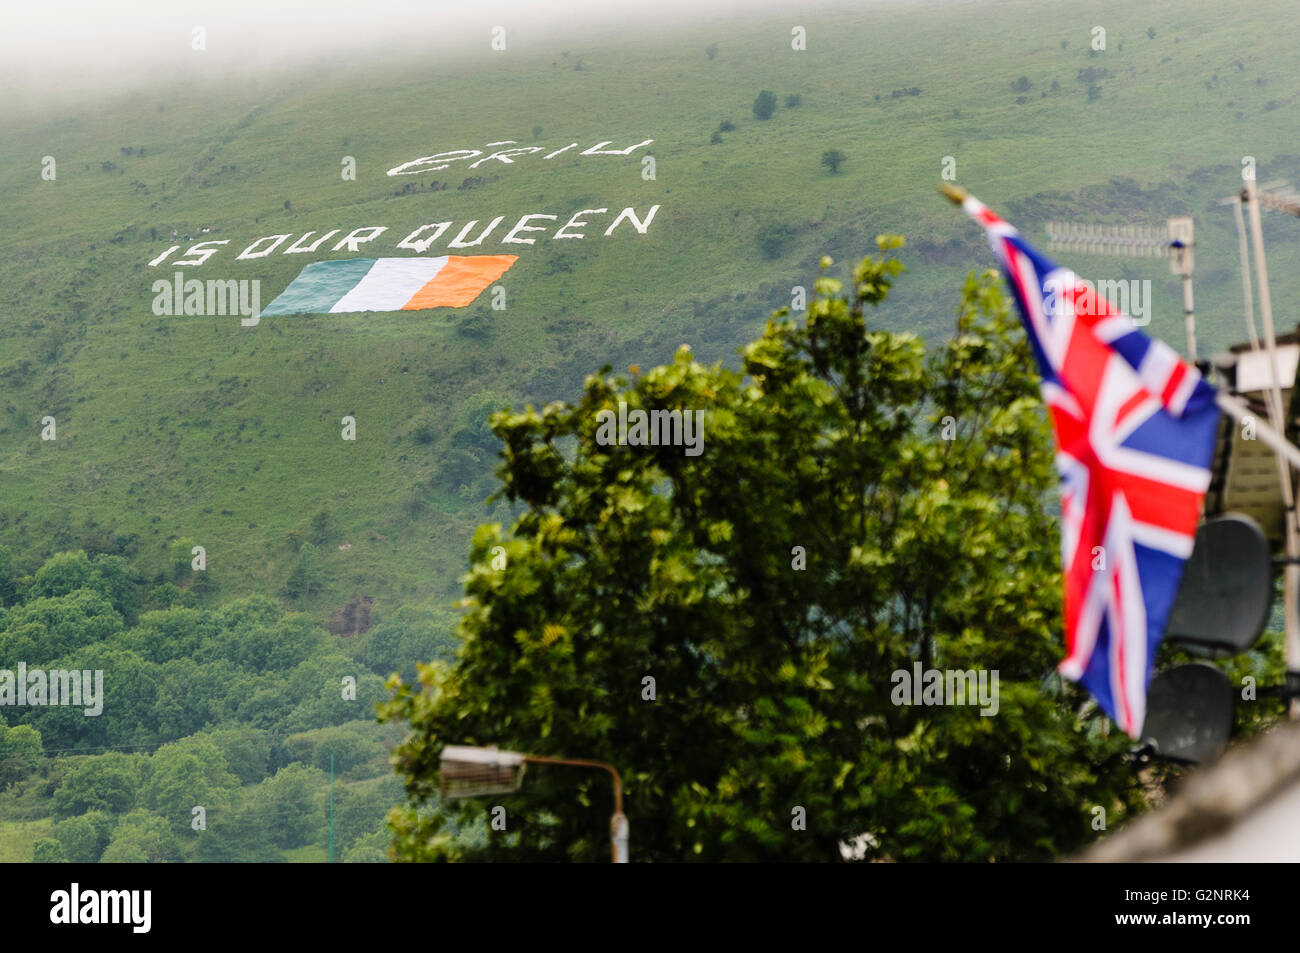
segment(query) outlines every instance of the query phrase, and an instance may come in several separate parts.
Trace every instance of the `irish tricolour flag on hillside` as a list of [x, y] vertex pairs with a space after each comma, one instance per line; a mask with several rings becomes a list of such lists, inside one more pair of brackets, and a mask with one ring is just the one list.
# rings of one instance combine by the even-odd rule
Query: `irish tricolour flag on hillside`
[[308, 264], [282, 293], [262, 311], [263, 315], [411, 310], [466, 306], [510, 268], [517, 259], [514, 255], [456, 256], [329, 260]]

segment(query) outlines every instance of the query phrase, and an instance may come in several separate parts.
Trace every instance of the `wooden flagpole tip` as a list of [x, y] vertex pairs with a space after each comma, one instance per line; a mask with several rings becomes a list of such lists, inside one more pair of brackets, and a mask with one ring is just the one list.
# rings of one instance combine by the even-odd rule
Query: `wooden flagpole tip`
[[956, 205], [962, 205], [967, 195], [967, 191], [958, 186], [947, 183], [941, 183], [938, 187], [938, 191], [945, 196]]

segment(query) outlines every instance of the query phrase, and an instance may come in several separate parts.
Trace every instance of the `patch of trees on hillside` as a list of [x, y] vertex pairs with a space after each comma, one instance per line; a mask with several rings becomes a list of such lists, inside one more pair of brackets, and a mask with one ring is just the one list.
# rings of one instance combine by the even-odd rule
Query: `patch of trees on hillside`
[[[316, 620], [261, 594], [233, 600], [211, 609], [181, 603], [174, 582], [150, 585], [124, 557], [78, 551], [55, 553], [28, 575], [15, 571], [9, 552], [0, 547], [0, 805], [0, 817], [53, 822], [50, 836], [31, 842], [32, 859], [48, 862], [140, 862], [281, 860], [301, 849], [321, 861], [327, 848], [329, 770], [336, 774], [336, 807], [347, 806], [346, 823], [335, 825], [336, 860], [382, 861], [388, 840], [383, 817], [402, 797], [387, 761], [394, 734], [374, 720], [387, 675], [414, 673], [416, 662], [453, 657], [451, 612], [413, 607], [373, 612], [374, 626], [345, 640], [329, 634]], [[31, 680], [38, 671], [47, 682], [44, 696], [15, 697], [18, 675]], [[73, 671], [86, 689], [70, 703], [52, 687]], [[331, 537], [327, 515], [311, 524], [314, 539]]]

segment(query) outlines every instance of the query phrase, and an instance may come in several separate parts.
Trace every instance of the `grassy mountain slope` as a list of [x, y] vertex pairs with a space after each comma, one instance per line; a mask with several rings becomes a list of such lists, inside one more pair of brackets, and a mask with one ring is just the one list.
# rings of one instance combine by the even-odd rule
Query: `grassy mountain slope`
[[[1040, 242], [1046, 219], [1159, 223], [1169, 214], [1194, 214], [1198, 231], [1197, 299], [1203, 352], [1243, 338], [1234, 225], [1217, 201], [1239, 187], [1241, 156], [1256, 156], [1262, 180], [1300, 175], [1295, 78], [1282, 0], [1256, 1], [1230, 18], [1212, 1], [1053, 5], [1016, 1], [822, 9], [797, 16], [679, 25], [636, 35], [575, 31], [563, 40], [513, 35], [506, 53], [482, 47], [400, 61], [337, 62], [240, 82], [205, 74], [200, 53], [192, 72], [76, 109], [37, 114], [15, 102], [0, 110], [0, 222], [5, 264], [0, 273], [0, 540], [30, 563], [67, 546], [131, 550], [142, 565], [163, 568], [168, 541], [184, 536], [204, 545], [222, 594], [281, 591], [301, 539], [319, 538], [325, 587], [297, 603], [323, 618], [362, 593], [384, 608], [453, 596], [471, 528], [486, 517], [493, 449], [483, 421], [493, 406], [569, 397], [600, 364], [659, 363], [686, 341], [705, 359], [728, 358], [799, 285], [809, 285], [823, 251], [843, 262], [867, 251], [876, 232], [905, 232], [910, 271], [885, 317], [892, 325], [940, 335], [948, 325], [961, 275], [992, 260], [972, 226], [933, 193], [945, 155], [957, 159], [957, 178]], [[252, 329], [229, 317], [154, 317], [150, 284], [175, 269], [145, 265], [169, 245], [170, 231], [231, 242], [191, 277], [261, 279], [265, 304], [309, 261], [346, 252], [234, 260], [239, 250], [261, 235], [389, 225], [368, 254], [397, 254], [392, 245], [422, 223], [506, 217], [497, 237], [522, 213], [662, 205], [649, 232], [590, 238], [511, 247], [488, 241], [482, 251], [522, 255], [504, 280], [509, 305], [414, 313], [268, 318]], [[617, 148], [652, 137], [657, 177], [647, 182], [638, 157], [558, 158], [393, 178], [384, 171], [419, 156], [509, 139], [551, 147], [613, 139]], [[1153, 331], [1181, 347], [1181, 305], [1165, 264], [1078, 256], [1067, 259], [1085, 278], [1151, 278], [1156, 290]], [[1300, 223], [1268, 217], [1275, 308], [1284, 326], [1300, 301], [1295, 271]], [[782, 103], [766, 123], [750, 114], [759, 89], [773, 89]], [[755, 236], [784, 226], [788, 238], [769, 259]], [[838, 176], [818, 160], [831, 147], [849, 156]], [[1089, 55], [1090, 29], [1105, 26], [1107, 50]], [[59, 440], [41, 442], [39, 420], [55, 415]], [[358, 440], [339, 439], [344, 414], [357, 417]], [[808, 50], [790, 50], [795, 23], [807, 28]], [[57, 159], [57, 181], [39, 177], [44, 155]], [[357, 181], [342, 180], [340, 162], [356, 157]], [[709, 141], [724, 119], [736, 128]]]

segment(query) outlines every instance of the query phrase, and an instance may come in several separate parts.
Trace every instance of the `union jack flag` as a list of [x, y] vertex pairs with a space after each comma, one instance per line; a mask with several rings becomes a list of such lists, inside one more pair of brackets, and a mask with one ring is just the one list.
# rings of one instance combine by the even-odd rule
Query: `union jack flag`
[[1137, 738], [1142, 728], [1152, 663], [1193, 544], [1206, 490], [1219, 415], [1214, 390], [1165, 343], [1149, 339], [1087, 283], [1037, 252], [1010, 225], [969, 195], [962, 206], [986, 231], [1016, 300], [1042, 378], [1041, 391], [1055, 431], [1062, 500], [1061, 528], [1066, 654], [1059, 666], [1060, 673], [1084, 685], [1109, 715], [1128, 735]]

